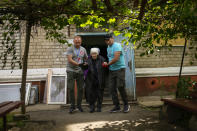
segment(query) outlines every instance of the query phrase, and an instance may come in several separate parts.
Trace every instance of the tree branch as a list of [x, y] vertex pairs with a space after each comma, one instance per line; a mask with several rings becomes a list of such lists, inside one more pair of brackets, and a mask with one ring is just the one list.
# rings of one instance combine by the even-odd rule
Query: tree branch
[[143, 18], [145, 10], [145, 7], [147, 3], [147, 0], [142, 0], [141, 4], [140, 13], [138, 19], [141, 20]]
[[134, 3], [133, 7], [135, 8], [138, 7], [139, 3], [139, 0], [135, 0]]
[[113, 12], [113, 8], [111, 4], [110, 0], [104, 0], [104, 2], [107, 7], [108, 11]]
[[95, 12], [97, 9], [97, 5], [96, 0], [92, 0], [92, 6]]

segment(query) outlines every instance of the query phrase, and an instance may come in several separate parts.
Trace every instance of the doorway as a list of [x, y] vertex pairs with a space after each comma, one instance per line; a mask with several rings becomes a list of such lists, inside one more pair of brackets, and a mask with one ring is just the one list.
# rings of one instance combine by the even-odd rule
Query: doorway
[[[90, 55], [90, 49], [95, 47], [100, 49], [100, 55], [103, 56], [108, 62], [107, 53], [107, 45], [104, 40], [104, 35], [105, 37], [106, 33], [85, 33], [81, 34], [77, 34], [80, 35], [82, 38], [82, 45], [86, 50], [88, 55]], [[105, 100], [108, 99], [110, 99], [111, 98], [109, 88], [109, 84], [108, 80], [109, 82], [108, 76], [109, 72], [107, 72], [105, 87], [104, 92], [104, 96]]]
[[96, 47], [100, 49], [100, 55], [104, 57], [107, 61], [108, 57], [107, 59], [107, 46], [105, 42], [104, 41], [104, 36], [106, 35], [81, 35], [82, 39], [82, 46], [87, 50], [88, 56], [90, 53], [90, 49], [94, 47]]

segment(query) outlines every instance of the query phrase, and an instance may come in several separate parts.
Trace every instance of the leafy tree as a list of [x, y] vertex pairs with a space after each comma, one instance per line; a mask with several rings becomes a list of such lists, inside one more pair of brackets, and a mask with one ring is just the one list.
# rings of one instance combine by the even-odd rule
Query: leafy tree
[[[135, 9], [132, 14], [133, 17], [127, 20], [126, 22], [128, 22], [131, 28], [129, 30], [125, 29], [125, 36], [129, 37], [128, 41], [130, 41], [134, 43], [138, 42], [137, 47], [138, 48], [142, 47], [145, 48], [145, 52], [141, 54], [141, 56], [146, 55], [152, 54], [156, 51], [154, 49], [159, 50], [163, 47], [167, 47], [166, 46], [170, 47], [172, 46], [169, 42], [169, 40], [180, 38], [184, 38], [185, 40], [185, 44], [183, 53], [183, 57], [184, 59], [185, 50], [188, 40], [189, 40], [197, 34], [197, 1], [195, 0], [140, 0], [142, 1], [136, 0], [138, 2], [134, 2], [140, 4], [140, 6]], [[183, 58], [181, 64], [180, 75], [178, 76], [181, 76], [182, 67], [183, 63]], [[155, 46], [154, 42], [159, 43], [157, 44], [161, 46]], [[196, 53], [195, 56], [197, 56]]]
[[[197, 0], [140, 0], [142, 1], [136, 0], [134, 6], [141, 5], [135, 9], [132, 14], [133, 18], [127, 20], [131, 28], [129, 30], [125, 30], [125, 36], [129, 37], [128, 41], [134, 43], [138, 42], [137, 47], [138, 48], [142, 47], [145, 48], [145, 52], [141, 54], [141, 56], [145, 55], [154, 54], [155, 50], [159, 50], [163, 47], [169, 47], [170, 51], [172, 46], [169, 42], [169, 40], [180, 38], [186, 39], [185, 40], [183, 52], [179, 75], [179, 79], [181, 82], [181, 75], [185, 52], [188, 41], [192, 39], [196, 39], [197, 31]], [[180, 88], [179, 84], [177, 87], [177, 91], [176, 95], [178, 96], [178, 91]], [[156, 46], [153, 42], [157, 42], [161, 46]], [[194, 53], [196, 59], [197, 53]], [[191, 50], [194, 47], [190, 47]]]
[[[16, 40], [12, 36], [18, 31], [19, 31], [22, 26], [21, 25], [25, 23], [26, 27], [26, 34], [24, 54], [22, 60], [22, 70], [23, 68], [22, 74], [21, 95], [21, 99], [24, 103], [25, 97], [25, 89], [26, 81], [27, 67], [29, 47], [31, 37], [31, 30], [33, 26], [41, 26], [46, 32], [46, 38], [56, 40], [60, 43], [67, 43], [65, 34], [60, 31], [71, 24], [75, 24], [77, 26], [93, 26], [96, 28], [101, 27], [106, 24], [110, 24], [111, 19], [115, 16], [120, 16], [125, 14], [126, 5], [122, 4], [127, 0], [112, 0], [114, 1], [108, 0], [0, 0], [0, 21], [2, 29], [6, 32], [3, 33], [4, 40], [2, 42], [3, 48], [7, 50], [1, 54], [1, 58], [5, 66], [7, 59], [8, 54], [12, 53], [13, 57], [12, 65], [13, 69], [16, 57], [15, 46]], [[25, 106], [23, 103], [22, 108], [22, 113], [25, 113]], [[117, 10], [117, 8], [121, 8]]]
[[[197, 26], [197, 4], [196, 0], [16, 0], [0, 0], [0, 19], [2, 27], [5, 31], [3, 34], [4, 40], [2, 44], [8, 50], [2, 53], [3, 63], [6, 63], [6, 54], [13, 53], [13, 59], [16, 58], [14, 53], [15, 41], [12, 37], [19, 29], [20, 31], [21, 24], [26, 23], [26, 39], [24, 52], [22, 66], [23, 70], [22, 79], [22, 83], [21, 90], [22, 88], [21, 98], [24, 102], [25, 94], [27, 64], [31, 31], [32, 26], [41, 26], [46, 32], [46, 38], [56, 40], [60, 43], [66, 43], [66, 36], [60, 31], [71, 24], [74, 24], [78, 27], [89, 27], [100, 28], [108, 32], [113, 31], [115, 35], [119, 35], [120, 33], [124, 33], [124, 36], [129, 38], [123, 41], [126, 45], [129, 42], [136, 44], [137, 48], [145, 48], [145, 52], [141, 54], [141, 56], [145, 55], [154, 54], [155, 49], [159, 50], [163, 47], [167, 46], [171, 46], [167, 41], [180, 37], [185, 39], [185, 48], [187, 44], [187, 41], [196, 35]], [[22, 112], [25, 113], [25, 107], [23, 104]], [[154, 41], [162, 46], [155, 46]], [[181, 68], [182, 70], [182, 63]], [[181, 76], [181, 69], [180, 74]]]

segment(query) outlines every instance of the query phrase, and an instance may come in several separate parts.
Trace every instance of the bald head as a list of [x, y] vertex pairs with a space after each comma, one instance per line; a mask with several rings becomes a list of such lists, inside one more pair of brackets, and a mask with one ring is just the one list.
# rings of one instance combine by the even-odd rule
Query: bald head
[[78, 48], [81, 46], [82, 40], [81, 36], [75, 36], [73, 40], [74, 44], [75, 47]]

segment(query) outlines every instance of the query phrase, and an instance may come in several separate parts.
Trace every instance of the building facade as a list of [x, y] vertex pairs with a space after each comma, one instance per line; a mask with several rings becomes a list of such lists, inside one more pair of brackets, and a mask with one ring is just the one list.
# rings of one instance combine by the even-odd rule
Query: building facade
[[[164, 87], [164, 91], [168, 91], [173, 92], [176, 88], [176, 83], [178, 79], [179, 68], [181, 63], [183, 48], [183, 46], [172, 46], [170, 52], [168, 47], [163, 47], [160, 51], [156, 51], [155, 54], [141, 57], [140, 55], [145, 49], [141, 48], [135, 50], [135, 62], [136, 84], [136, 95], [141, 96], [154, 94], [154, 92]], [[50, 40], [46, 40], [45, 32], [42, 28], [38, 28], [32, 31], [32, 36], [30, 43], [29, 53], [28, 60], [28, 71], [27, 81], [39, 81], [39, 79], [43, 81], [47, 79], [44, 78], [47, 77], [47, 69], [50, 68], [54, 69], [54, 74], [66, 74], [66, 63], [67, 59], [65, 53], [68, 46], [65, 44], [59, 44], [58, 42]], [[73, 25], [69, 27], [69, 33], [67, 28], [65, 31], [68, 39], [72, 41], [73, 37], [78, 34], [82, 36], [83, 40], [82, 46], [86, 47], [88, 51], [92, 47], [99, 47], [103, 55], [106, 56], [106, 46], [103, 39], [104, 33], [99, 34], [99, 32], [94, 33], [80, 32]], [[197, 61], [194, 57], [197, 48], [189, 49], [189, 44], [186, 49], [186, 55], [184, 60], [184, 64], [183, 75], [192, 76], [192, 80], [197, 80]], [[11, 60], [11, 56], [9, 56], [6, 67], [0, 71], [5, 75], [0, 77], [0, 81], [1, 83], [10, 81], [15, 82], [21, 80], [19, 65], [15, 64], [15, 69], [11, 74], [11, 68], [10, 64]], [[19, 32], [16, 36], [17, 40], [16, 45], [17, 59], [22, 59], [24, 50], [25, 40], [25, 34]], [[197, 41], [190, 41], [190, 42], [197, 44]], [[3, 51], [2, 43], [1, 45], [1, 51]], [[36, 76], [36, 70], [39, 71]], [[0, 66], [3, 65], [1, 61]], [[5, 79], [10, 78], [9, 81]], [[191, 62], [193, 63], [191, 66]], [[60, 69], [61, 71], [57, 70]]]

